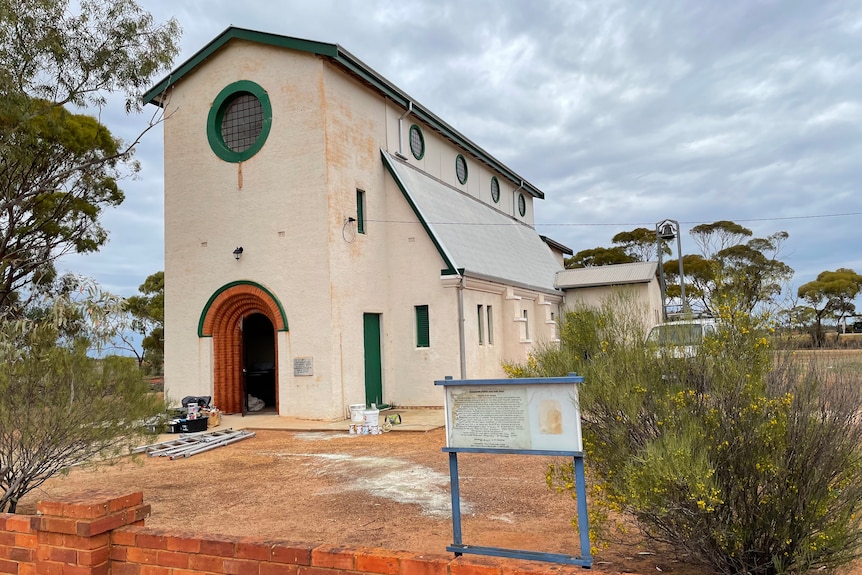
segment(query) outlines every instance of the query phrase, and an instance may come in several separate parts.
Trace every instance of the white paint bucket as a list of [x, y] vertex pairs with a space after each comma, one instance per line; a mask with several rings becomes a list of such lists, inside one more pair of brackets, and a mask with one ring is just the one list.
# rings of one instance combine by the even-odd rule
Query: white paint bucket
[[351, 422], [358, 423], [364, 423], [364, 416], [365, 404], [349, 404], [350, 418]]
[[364, 419], [365, 424], [369, 426], [378, 426], [379, 422], [379, 409], [367, 409], [363, 411]]

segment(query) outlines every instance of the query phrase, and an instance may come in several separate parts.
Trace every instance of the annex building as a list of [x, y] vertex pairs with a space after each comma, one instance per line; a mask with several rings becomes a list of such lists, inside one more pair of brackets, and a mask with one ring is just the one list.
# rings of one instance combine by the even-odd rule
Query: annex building
[[614, 298], [623, 305], [631, 305], [632, 309], [640, 313], [640, 318], [645, 333], [653, 326], [663, 321], [662, 292], [657, 274], [659, 264], [655, 261], [640, 262], [561, 270], [556, 273], [555, 286], [564, 291], [566, 307], [571, 308], [580, 304], [596, 307], [602, 307], [603, 303]]
[[164, 108], [165, 262], [165, 391], [174, 402], [187, 395], [212, 395], [214, 404], [226, 412], [246, 412], [250, 395], [281, 415], [321, 419], [341, 419], [350, 405], [362, 402], [403, 406], [440, 406], [444, 397], [433, 381], [449, 375], [459, 378], [502, 377], [501, 361], [523, 361], [536, 342], [553, 341], [564, 292], [554, 285], [568, 248], [538, 235], [532, 226], [534, 204], [543, 193], [340, 46], [230, 27], [146, 94], [145, 101]]

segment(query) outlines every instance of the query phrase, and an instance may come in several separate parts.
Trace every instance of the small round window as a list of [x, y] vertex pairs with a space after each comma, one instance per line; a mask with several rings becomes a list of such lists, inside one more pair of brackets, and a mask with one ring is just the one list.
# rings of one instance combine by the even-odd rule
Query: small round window
[[421, 160], [424, 156], [425, 148], [424, 138], [421, 129], [415, 124], [410, 127], [409, 136], [410, 149], [413, 155], [417, 160]]
[[499, 183], [496, 177], [492, 177], [491, 182], [491, 196], [494, 203], [498, 203], [500, 198], [500, 190]]
[[254, 82], [246, 81], [238, 81], [224, 88], [215, 99], [209, 113], [207, 129], [208, 140], [212, 149], [221, 159], [231, 162], [240, 162], [249, 159], [261, 149], [270, 130], [272, 116], [271, 105], [264, 89]]
[[468, 172], [466, 159], [460, 154], [456, 158], [456, 173], [458, 180], [462, 184], [466, 184], [468, 177]]
[[524, 217], [526, 214], [526, 200], [524, 194], [520, 192], [518, 199], [518, 209], [521, 216]]

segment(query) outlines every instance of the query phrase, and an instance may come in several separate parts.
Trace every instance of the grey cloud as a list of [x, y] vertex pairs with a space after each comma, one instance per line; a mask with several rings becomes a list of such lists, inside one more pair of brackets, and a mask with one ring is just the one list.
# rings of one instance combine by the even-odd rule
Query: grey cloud
[[[536, 207], [539, 230], [577, 250], [607, 244], [615, 232], [668, 217], [688, 222], [797, 217], [862, 211], [858, 182], [862, 181], [862, 29], [862, 6], [852, 1], [661, 1], [609, 0], [601, 2], [535, 1], [295, 1], [234, 3], [198, 0], [169, 4], [153, 0], [139, 0], [160, 20], [175, 14], [185, 30], [182, 59], [188, 58], [230, 24], [315, 40], [337, 42], [548, 194]], [[787, 262], [798, 271], [794, 281], [810, 281], [820, 270], [855, 266], [861, 271], [859, 215], [835, 218], [756, 221], [758, 236], [786, 229], [791, 235], [785, 250]], [[161, 203], [150, 194], [161, 191], [160, 138], [148, 137], [136, 156], [143, 163], [142, 181], [129, 183], [129, 201], [117, 210], [110, 248], [139, 254], [141, 269], [133, 280], [111, 282], [136, 286], [161, 264], [161, 248], [145, 250], [133, 231], [160, 219]], [[98, 275], [128, 268], [110, 253]]]

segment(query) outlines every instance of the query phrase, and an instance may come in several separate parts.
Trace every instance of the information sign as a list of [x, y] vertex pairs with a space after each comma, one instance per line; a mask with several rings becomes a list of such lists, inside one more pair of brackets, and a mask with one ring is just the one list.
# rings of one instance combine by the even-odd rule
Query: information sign
[[[458, 555], [469, 553], [571, 564], [588, 567], [592, 565], [590, 547], [578, 390], [582, 377], [570, 373], [568, 377], [477, 380], [456, 380], [449, 378], [434, 383], [445, 388], [447, 446], [442, 450], [449, 453], [454, 543], [446, 549]], [[522, 550], [467, 545], [462, 542], [458, 461], [458, 453], [485, 453], [572, 456], [577, 508], [577, 520], [581, 550], [580, 556]]]
[[582, 452], [577, 389], [576, 385], [560, 385], [536, 384], [532, 385], [480, 385], [446, 386], [446, 397], [448, 441], [450, 447]]

